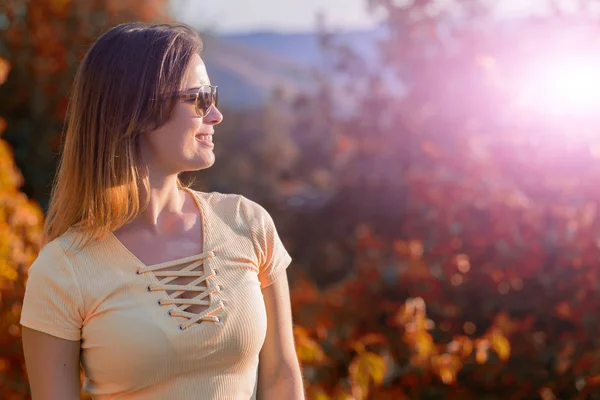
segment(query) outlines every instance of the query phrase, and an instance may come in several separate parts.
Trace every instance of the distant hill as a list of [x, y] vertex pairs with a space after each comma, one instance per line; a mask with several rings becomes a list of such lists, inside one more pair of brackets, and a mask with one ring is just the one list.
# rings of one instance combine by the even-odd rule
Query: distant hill
[[[308, 67], [319, 67], [323, 65], [323, 56], [317, 34], [313, 33], [283, 34], [264, 32], [257, 32], [255, 33], [223, 36], [224, 39], [268, 52], [298, 63]], [[334, 35], [336, 41], [347, 44], [366, 58], [367, 60], [375, 62], [377, 59], [376, 42], [378, 37], [382, 35], [381, 31], [372, 30], [368, 31], [359, 31], [339, 32]]]
[[[203, 36], [204, 44], [204, 58], [212, 80], [220, 86], [221, 100], [224, 106], [232, 108], [247, 108], [263, 104], [274, 89], [281, 88], [287, 93], [299, 93], [309, 91], [314, 88], [314, 71], [323, 68], [325, 59], [316, 33], [288, 34], [257, 32], [256, 33], [215, 36]], [[378, 64], [377, 41], [383, 32], [374, 30], [366, 31], [343, 32], [335, 35], [335, 42], [346, 44], [361, 55], [371, 64]]]

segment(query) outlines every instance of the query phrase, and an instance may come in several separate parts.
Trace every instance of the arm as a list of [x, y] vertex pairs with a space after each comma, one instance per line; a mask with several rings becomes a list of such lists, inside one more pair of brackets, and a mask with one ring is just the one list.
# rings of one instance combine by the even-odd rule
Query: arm
[[259, 367], [257, 397], [258, 400], [269, 399], [304, 400], [304, 393], [300, 367], [296, 353], [293, 339], [292, 320], [288, 280], [285, 273], [271, 284], [263, 289], [263, 293], [267, 315], [267, 329], [266, 338], [259, 357]]
[[63, 339], [29, 328], [23, 327], [22, 333], [23, 347], [32, 400], [69, 400], [80, 399], [80, 392], [81, 386], [79, 364], [80, 342]]

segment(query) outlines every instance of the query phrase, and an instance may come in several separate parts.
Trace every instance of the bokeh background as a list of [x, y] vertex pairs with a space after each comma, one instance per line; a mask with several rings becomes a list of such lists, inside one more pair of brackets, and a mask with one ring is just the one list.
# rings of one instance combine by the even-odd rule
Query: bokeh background
[[39, 251], [41, 228], [61, 142], [61, 131], [70, 87], [78, 62], [92, 41], [110, 27], [125, 21], [183, 21], [200, 30], [205, 44], [203, 55], [213, 82], [220, 86], [224, 122], [215, 133], [217, 164], [196, 175], [196, 190], [240, 193], [266, 206], [295, 262], [290, 269], [295, 338], [309, 399], [516, 399], [600, 399], [600, 215], [600, 2], [593, 0], [351, 0], [255, 1], [133, 0], [0, 0], [0, 299], [0, 399], [25, 399], [29, 397], [18, 322], [27, 269]]

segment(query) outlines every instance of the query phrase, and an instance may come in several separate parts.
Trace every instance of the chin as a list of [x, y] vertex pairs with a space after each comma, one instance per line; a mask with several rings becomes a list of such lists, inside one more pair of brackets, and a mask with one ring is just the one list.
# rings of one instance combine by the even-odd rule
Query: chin
[[215, 160], [214, 156], [209, 159], [199, 160], [199, 162], [196, 162], [187, 169], [187, 171], [198, 171], [202, 170], [207, 169], [214, 165], [215, 161]]

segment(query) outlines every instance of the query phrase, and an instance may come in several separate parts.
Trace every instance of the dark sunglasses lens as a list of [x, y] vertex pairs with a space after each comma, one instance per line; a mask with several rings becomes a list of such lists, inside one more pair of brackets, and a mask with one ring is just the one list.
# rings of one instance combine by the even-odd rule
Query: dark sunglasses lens
[[205, 91], [201, 90], [198, 95], [197, 100], [197, 107], [198, 111], [201, 116], [206, 116], [208, 109], [210, 105], [210, 94]]
[[208, 88], [207, 89], [201, 90], [197, 98], [197, 107], [199, 114], [205, 117], [209, 110], [212, 105], [217, 106], [217, 93], [216, 89]]

